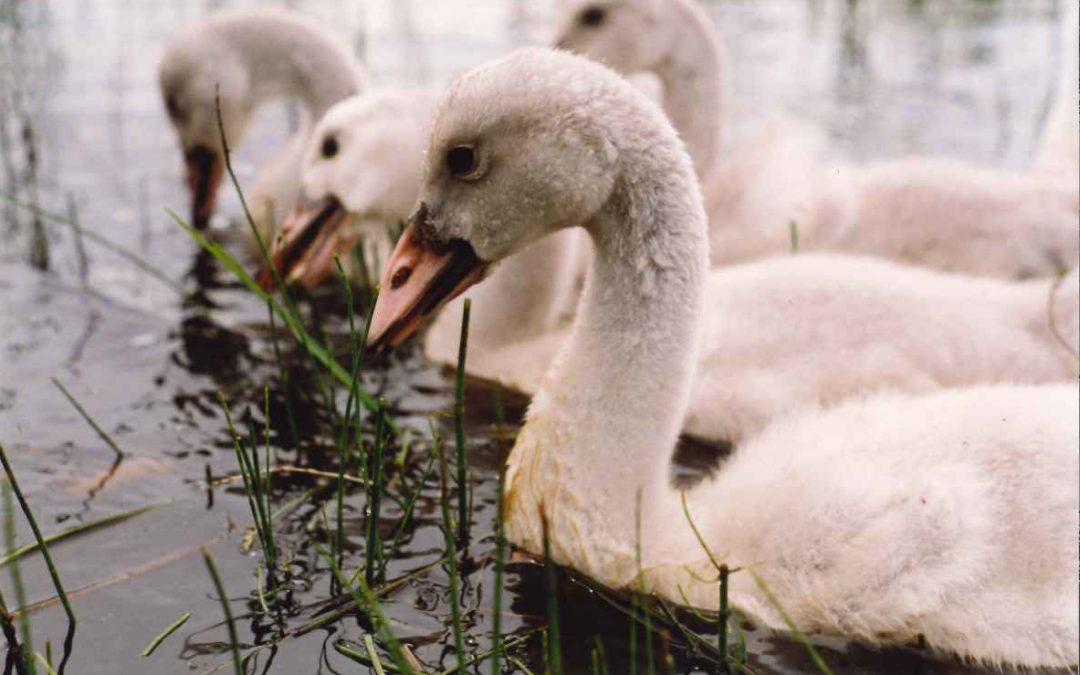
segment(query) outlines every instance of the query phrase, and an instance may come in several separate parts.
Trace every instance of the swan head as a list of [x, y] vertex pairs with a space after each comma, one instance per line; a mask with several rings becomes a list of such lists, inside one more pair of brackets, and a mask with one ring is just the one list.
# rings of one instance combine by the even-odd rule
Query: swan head
[[[417, 99], [404, 92], [361, 95], [347, 99], [332, 106], [314, 127], [301, 160], [302, 198], [285, 219], [271, 249], [271, 259], [285, 282], [313, 288], [333, 271], [333, 257], [347, 255], [361, 234], [354, 223], [361, 218], [387, 223], [400, 223], [408, 217], [419, 189], [420, 167], [424, 141], [422, 131], [415, 122]], [[260, 276], [260, 283], [268, 290], [273, 284], [273, 273], [267, 267]]]
[[371, 329], [374, 348], [392, 347], [407, 338], [434, 311], [483, 277], [488, 267], [560, 228], [586, 226], [610, 199], [619, 173], [618, 150], [611, 133], [614, 126], [635, 126], [634, 114], [621, 101], [637, 95], [618, 75], [594, 62], [560, 51], [534, 48], [520, 50], [466, 74], [455, 82], [437, 110], [428, 143], [418, 205], [384, 272]]
[[186, 178], [192, 201], [192, 223], [201, 229], [206, 226], [215, 206], [217, 194], [224, 175], [225, 164], [218, 119], [219, 100], [222, 126], [231, 147], [241, 142], [253, 112], [250, 76], [239, 60], [214, 44], [193, 35], [176, 43], [168, 49], [159, 69], [159, 85], [166, 112], [179, 140], [186, 167]]
[[555, 43], [559, 47], [601, 62], [623, 73], [655, 70], [671, 51], [671, 46], [678, 37], [670, 28], [671, 22], [664, 17], [672, 8], [659, 0], [578, 0], [566, 6]]

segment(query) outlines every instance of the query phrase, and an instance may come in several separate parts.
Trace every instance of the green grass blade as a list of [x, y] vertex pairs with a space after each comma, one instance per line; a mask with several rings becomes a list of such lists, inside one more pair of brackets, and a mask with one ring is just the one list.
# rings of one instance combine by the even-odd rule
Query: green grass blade
[[561, 634], [559, 617], [558, 590], [555, 564], [552, 559], [551, 554], [548, 522], [542, 503], [540, 510], [543, 531], [543, 540], [546, 594], [546, 603], [548, 623], [548, 670], [551, 675], [562, 675], [563, 669], [561, 643]]
[[175, 620], [171, 623], [160, 633], [153, 638], [142, 652], [142, 657], [149, 657], [164, 641], [181, 627], [189, 620], [191, 616], [190, 612], [184, 612]]
[[466, 666], [461, 610], [460, 582], [454, 531], [449, 505], [448, 470], [444, 448], [442, 444], [437, 442], [436, 449], [439, 454], [440, 470], [440, 503], [443, 520], [443, 531], [447, 550], [446, 557], [450, 587], [450, 600], [455, 651], [457, 662], [457, 670], [460, 675], [464, 675]]
[[748, 572], [769, 602], [777, 611], [791, 632], [807, 651], [812, 661], [823, 675], [833, 675], [831, 671], [809, 639], [795, 624], [787, 612], [769, 588], [762, 577], [752, 568], [747, 568]]
[[501, 671], [500, 661], [502, 642], [501, 625], [505, 559], [505, 543], [503, 509], [503, 499], [505, 487], [505, 471], [500, 471], [497, 488], [496, 508], [495, 541], [496, 546], [493, 609], [493, 649], [491, 675], [500, 675]]
[[[11, 565], [11, 578], [17, 602], [20, 608], [19, 621], [19, 627], [22, 637], [22, 644], [19, 659], [23, 664], [27, 673], [34, 674], [36, 670], [33, 655], [32, 638], [29, 620], [29, 613], [24, 610], [27, 605], [26, 594], [20, 567], [17, 561]], [[14, 509], [11, 501], [12, 491], [10, 480], [4, 480], [2, 484], [2, 495], [4, 515], [4, 537], [6, 549], [10, 551], [14, 546], [15, 529], [14, 522]]]
[[[44, 537], [44, 542], [49, 545], [69, 538], [130, 519], [170, 502], [162, 502], [155, 504], [139, 507], [127, 511], [102, 518], [94, 521], [83, 523], [69, 527]], [[33, 552], [39, 550], [39, 543], [35, 541], [24, 545], [0, 557], [0, 569], [13, 561]]]
[[366, 633], [363, 637], [364, 646], [367, 651], [377, 675], [385, 675], [385, 670], [376, 650], [372, 636]]
[[364, 610], [370, 618], [381, 643], [386, 647], [398, 672], [411, 674], [415, 672], [406, 659], [400, 642], [390, 628], [389, 624], [378, 603], [377, 597], [361, 576], [356, 578], [358, 589], [345, 577], [333, 558], [320, 548], [320, 553], [330, 566], [333, 574], [340, 584], [350, 593], [356, 606]]
[[243, 675], [243, 668], [239, 648], [239, 644], [235, 624], [224, 588], [217, 570], [210, 553], [208, 549], [202, 548], [202, 555], [220, 601], [228, 631], [235, 675]]
[[81, 405], [56, 377], [50, 378], [54, 384], [89, 425], [98, 435], [114, 452], [118, 459], [122, 459], [126, 455], [108, 434], [98, 425]]
[[68, 619], [70, 625], [74, 626], [77, 622], [48, 546], [28, 503], [21, 490], [8, 460], [4, 447], [0, 444], [0, 459], [12, 490], [30, 526], [46, 564], [49, 574]]
[[[310, 357], [327, 369], [334, 378], [347, 387], [352, 386], [352, 377], [334, 358], [325, 347], [319, 344], [303, 327], [297, 319], [261, 288], [255, 280], [232, 255], [221, 246], [190, 226], [175, 211], [169, 210], [169, 214], [178, 225], [183, 229], [205, 250], [229, 271], [246, 287], [272, 310], [283, 322]], [[377, 403], [372, 396], [362, 389], [358, 388], [360, 400], [370, 411], [376, 412]], [[388, 427], [396, 433], [400, 432], [393, 420], [387, 420]]]

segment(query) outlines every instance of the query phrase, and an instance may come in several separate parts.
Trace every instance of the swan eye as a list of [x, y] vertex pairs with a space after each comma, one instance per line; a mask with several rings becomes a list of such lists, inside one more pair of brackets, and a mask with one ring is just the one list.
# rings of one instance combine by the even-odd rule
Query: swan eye
[[332, 135], [328, 135], [324, 140], [321, 146], [321, 154], [323, 158], [329, 159], [334, 157], [338, 153], [339, 145], [336, 137]]
[[596, 27], [602, 24], [606, 15], [604, 8], [594, 5], [586, 8], [581, 12], [579, 20], [582, 25], [589, 27]]
[[462, 145], [451, 148], [447, 154], [446, 160], [448, 168], [453, 176], [463, 178], [467, 178], [474, 173], [477, 168], [476, 154], [473, 147]]
[[165, 104], [168, 116], [173, 120], [180, 121], [182, 116], [179, 106], [175, 97], [170, 95], [165, 100]]

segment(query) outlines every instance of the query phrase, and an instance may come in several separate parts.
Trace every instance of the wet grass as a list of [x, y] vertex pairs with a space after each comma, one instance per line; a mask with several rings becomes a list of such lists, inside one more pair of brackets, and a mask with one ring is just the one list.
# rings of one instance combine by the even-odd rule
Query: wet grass
[[[346, 330], [343, 349], [317, 327], [306, 330], [302, 312], [264, 293], [226, 248], [190, 228], [174, 215], [195, 241], [267, 306], [276, 383], [230, 388], [242, 403], [262, 413], [261, 428], [250, 411], [238, 420], [226, 417], [238, 469], [237, 475], [208, 482], [241, 484], [252, 518], [253, 536], [264, 556], [252, 578], [255, 614], [234, 616], [234, 623], [249, 619], [277, 624], [271, 636], [243, 650], [230, 635], [230, 650], [237, 644], [237, 655], [222, 665], [234, 668], [237, 659], [250, 670], [261, 654], [317, 629], [344, 630], [346, 621], [356, 618], [372, 628], [354, 640], [341, 635], [330, 644], [335, 652], [384, 672], [472, 672], [489, 660], [488, 672], [602, 672], [667, 673], [673, 666], [691, 672], [747, 672], [746, 651], [737, 617], [679, 610], [652, 598], [603, 590], [546, 562], [537, 588], [544, 588], [541, 626], [515, 626], [505, 635], [503, 594], [508, 578], [519, 584], [529, 568], [507, 563], [501, 516], [501, 471], [494, 493], [494, 535], [469, 532], [478, 510], [473, 493], [476, 484], [466, 461], [469, 443], [466, 402], [467, 313], [463, 318], [459, 368], [453, 380], [453, 465], [437, 430], [437, 420], [429, 421], [434, 434], [429, 445], [409, 440], [408, 426], [395, 425], [388, 402], [362, 386], [364, 344], [375, 294], [369, 290], [357, 295], [341, 269]], [[442, 513], [443, 550], [435, 563], [446, 575], [448, 640], [443, 644], [454, 664], [448, 668], [418, 659], [405, 641], [394, 633], [382, 607], [403, 584], [430, 575], [430, 564], [386, 581], [388, 569], [399, 565], [413, 529], [430, 525], [426, 519], [416, 523], [418, 505], [430, 506], [434, 483], [436, 512]], [[614, 638], [609, 626], [567, 654], [559, 598], [570, 588], [586, 588], [624, 619], [631, 641]], [[288, 579], [298, 549], [314, 547], [332, 579], [331, 597], [319, 609], [281, 600], [274, 594], [275, 569]], [[311, 443], [296, 413], [310, 415], [313, 408], [323, 408], [318, 436], [330, 440], [337, 459], [330, 471], [280, 463], [272, 448]], [[507, 423], [500, 389], [495, 388], [492, 441], [503, 452], [502, 440], [513, 437], [513, 423]], [[298, 517], [320, 502], [332, 518], [310, 517], [299, 540], [292, 534], [285, 553], [278, 532], [293, 526]], [[308, 374], [298, 373], [293, 351], [280, 341], [276, 322], [282, 320], [295, 337]], [[307, 477], [304, 490], [288, 492], [274, 486], [273, 475]], [[477, 609], [465, 609], [486, 591], [491, 621], [477, 623]], [[72, 404], [101, 438], [109, 438], [78, 401], [57, 382]], [[275, 436], [271, 429], [271, 399], [277, 400], [281, 432]], [[299, 612], [321, 611], [321, 615], [298, 624], [283, 617]], [[350, 511], [360, 514], [360, 546], [348, 544], [358, 526], [347, 518]], [[296, 391], [304, 380], [328, 377], [305, 395]], [[397, 522], [386, 527], [383, 503], [389, 504]], [[176, 624], [160, 634], [156, 645], [184, 627]], [[720, 574], [717, 591], [726, 600], [726, 575]], [[732, 630], [739, 636], [733, 649], [728, 636]]]
[[182, 627], [191, 617], [191, 612], [183, 612], [177, 619], [172, 622], [150, 641], [142, 653], [143, 658], [151, 656], [162, 643], [170, 636]]
[[[602, 589], [554, 565], [548, 555], [536, 579], [531, 563], [508, 563], [502, 520], [502, 472], [495, 473], [493, 534], [469, 531], [486, 507], [474, 501], [479, 480], [470, 472], [465, 369], [470, 304], [465, 303], [457, 372], [453, 380], [453, 465], [438, 430], [438, 419], [429, 419], [431, 442], [410, 441], [411, 423], [396, 423], [389, 402], [363, 386], [364, 348], [376, 293], [371, 289], [355, 289], [339, 267], [347, 333], [336, 345], [318, 317], [309, 323], [295, 301], [266, 294], [226, 248], [170, 214], [217, 264], [234, 275], [268, 310], [275, 384], [241, 383], [228, 387], [230, 398], [249, 409], [236, 420], [223, 394], [220, 401], [238, 473], [207, 481], [207, 485], [241, 485], [262, 559], [253, 571], [247, 614], [233, 613], [211, 557], [205, 559], [229, 635], [230, 659], [218, 667], [252, 673], [261, 654], [285, 648], [288, 642], [319, 630], [334, 631], [333, 651], [379, 672], [447, 673], [476, 672], [635, 672], [749, 672], [738, 618], [727, 612], [727, 567], [717, 565], [721, 612], [716, 615], [680, 610], [654, 598]], [[385, 611], [395, 608], [393, 595], [415, 583], [430, 583], [437, 568], [445, 573], [446, 636], [436, 639], [397, 635]], [[435, 559], [387, 579], [389, 569], [400, 571], [414, 532], [431, 526], [431, 505], [439, 515], [442, 546]], [[587, 592], [592, 611], [609, 607], [617, 621], [598, 627], [561, 615], [566, 594]], [[280, 463], [275, 449], [303, 445], [308, 452], [331, 448], [336, 462], [325, 469]], [[289, 580], [312, 584], [321, 573], [332, 579], [329, 598], [305, 604], [275, 589]], [[506, 634], [504, 596], [508, 582], [542, 594], [539, 610], [513, 608], [514, 624]], [[486, 432], [501, 454], [505, 438], [513, 438], [514, 422], [507, 422], [500, 389], [494, 389], [494, 432]], [[248, 621], [273, 625], [251, 647], [240, 649], [237, 624]], [[57, 380], [56, 385], [119, 458], [121, 449]], [[185, 626], [183, 614], [144, 647], [147, 655]], [[325, 567], [293, 574], [305, 550], [315, 552]], [[279, 339], [277, 320], [281, 320], [297, 340], [300, 358]], [[278, 401], [280, 433], [272, 432], [272, 399]], [[322, 409], [314, 430], [297, 415], [311, 416], [314, 409]], [[448, 667], [431, 653], [437, 646], [453, 661]], [[353, 621], [366, 628], [358, 638], [348, 638]], [[54, 534], [45, 543], [80, 533], [75, 529]], [[589, 639], [580, 641], [575, 631], [593, 631]], [[734, 650], [728, 636], [733, 630], [737, 636]], [[262, 412], [261, 429], [252, 411]], [[388, 528], [388, 513], [397, 520]]]
[[[41, 553], [51, 580], [67, 617], [68, 625], [61, 671], [70, 657], [77, 621], [48, 545], [48, 540], [42, 534], [32, 510], [21, 489], [4, 447], [0, 443], [0, 458], [5, 474], [2, 484], [4, 517], [4, 539], [7, 552], [6, 559], [9, 563], [18, 609], [14, 612], [9, 611], [5, 601], [0, 596], [0, 609], [3, 615], [3, 630], [9, 644], [9, 657], [14, 656], [14, 664], [19, 673], [36, 673], [37, 656], [33, 650], [29, 609], [19, 561], [21, 555], [15, 545], [14, 510], [11, 503], [11, 496], [15, 497], [25, 518], [33, 533], [37, 550]], [[19, 650], [12, 618], [17, 616], [19, 623], [19, 633], [23, 636]], [[47, 648], [50, 658], [43, 660], [46, 669], [51, 671], [51, 648]]]

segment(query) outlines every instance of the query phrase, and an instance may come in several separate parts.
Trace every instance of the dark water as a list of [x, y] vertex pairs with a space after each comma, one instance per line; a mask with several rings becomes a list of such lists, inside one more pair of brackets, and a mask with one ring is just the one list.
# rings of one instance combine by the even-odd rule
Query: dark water
[[[216, 397], [223, 391], [240, 418], [248, 408], [261, 429], [264, 386], [270, 386], [272, 438], [278, 464], [335, 473], [337, 457], [320, 381], [290, 339], [282, 338], [289, 388], [282, 387], [264, 307], [197, 255], [196, 247], [163, 211], [185, 206], [178, 155], [155, 89], [155, 68], [164, 44], [180, 28], [231, 2], [124, 0], [0, 0], [0, 192], [68, 216], [136, 253], [173, 281], [173, 285], [5, 198], [0, 201], [0, 437], [46, 533], [150, 504], [157, 507], [131, 520], [58, 544], [53, 551], [79, 621], [67, 673], [202, 673], [228, 661], [227, 631], [199, 550], [210, 549], [219, 567], [245, 649], [260, 645], [257, 673], [331, 673], [364, 670], [332, 648], [341, 639], [356, 648], [370, 624], [354, 615], [301, 635], [298, 627], [339, 605], [317, 546], [327, 543], [320, 508], [334, 519], [332, 480], [296, 473], [273, 477], [274, 506], [303, 498], [274, 528], [291, 571], [289, 600], [276, 618], [261, 612], [254, 593], [259, 555], [243, 545], [252, 517], [237, 486], [207, 487], [206, 478], [236, 474], [237, 462]], [[709, 5], [728, 47], [729, 103], [736, 116], [789, 106], [825, 125], [841, 150], [857, 158], [927, 151], [1014, 166], [1027, 161], [1052, 88], [1060, 47], [1054, 23], [1064, 4], [1050, 0], [841, 1], [837, 0], [727, 0]], [[541, 42], [551, 27], [551, 2], [441, 0], [352, 3], [312, 0], [284, 3], [312, 14], [356, 47], [379, 82], [435, 81], [526, 41]], [[386, 574], [390, 579], [416, 572], [384, 600], [394, 630], [432, 672], [454, 664], [436, 479], [422, 483], [416, 516]], [[494, 501], [497, 469], [510, 444], [497, 430], [493, 389], [473, 381], [468, 386], [468, 452], [474, 487], [473, 544], [468, 552], [463, 602], [467, 651], [490, 645]], [[365, 373], [364, 385], [382, 398], [412, 440], [404, 462], [387, 466], [393, 492], [409, 495], [419, 484], [430, 448], [428, 419], [448, 438], [453, 375], [424, 362], [414, 348]], [[613, 673], [627, 672], [628, 602], [565, 573], [559, 577], [568, 672], [587, 672], [594, 636], [602, 639]], [[823, 656], [837, 673], [978, 673], [955, 663], [926, 660], [915, 649], [880, 653], [821, 639]], [[522, 635], [546, 622], [543, 568], [519, 560], [508, 569], [503, 630]], [[59, 652], [67, 626], [39, 557], [22, 563], [32, 615], [34, 647]], [[750, 632], [750, 663], [756, 673], [814, 673], [801, 647], [785, 639]], [[241, 181], [250, 181], [287, 132], [289, 112], [267, 109], [237, 157]], [[309, 302], [344, 362], [349, 342], [341, 294], [330, 288]], [[362, 490], [350, 490], [344, 509], [350, 570], [362, 561], [365, 504]], [[60, 380], [126, 452], [120, 463], [50, 380]], [[713, 671], [673, 628], [669, 641], [680, 672]], [[148, 660], [138, 656], [150, 638], [185, 610], [193, 617]], [[542, 642], [534, 635], [513, 653], [531, 671], [543, 672]], [[526, 401], [504, 393], [509, 436]], [[402, 511], [390, 500], [383, 509], [382, 529], [393, 533]], [[240, 213], [231, 194], [220, 208], [223, 222]], [[3, 596], [13, 606], [11, 580], [1, 571]], [[295, 415], [295, 430], [286, 421], [285, 395]], [[710, 641], [708, 626], [682, 616]], [[30, 541], [20, 519], [18, 543]]]

